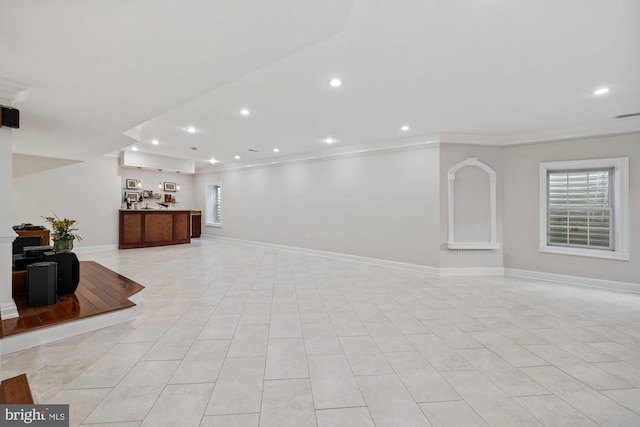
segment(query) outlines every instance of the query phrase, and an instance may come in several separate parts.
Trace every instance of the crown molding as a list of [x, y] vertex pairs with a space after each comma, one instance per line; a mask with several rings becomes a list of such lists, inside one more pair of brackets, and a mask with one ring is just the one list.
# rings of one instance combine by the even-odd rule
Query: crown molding
[[483, 134], [464, 133], [454, 132], [444, 132], [439, 134], [439, 143], [460, 144], [495, 146], [500, 146], [505, 145], [505, 141], [507, 140], [507, 136], [503, 135]]
[[625, 134], [640, 132], [640, 117], [633, 117], [624, 119], [612, 119], [602, 123], [576, 127], [537, 132], [516, 134], [506, 137], [503, 146], [536, 143], [583, 138], [592, 138], [612, 135]]
[[412, 149], [429, 146], [434, 148], [439, 147], [443, 144], [454, 145], [471, 145], [493, 147], [504, 147], [518, 145], [541, 143], [582, 138], [594, 138], [613, 135], [636, 133], [640, 132], [640, 118], [633, 117], [626, 119], [614, 119], [602, 124], [537, 132], [507, 135], [481, 134], [457, 132], [445, 132], [421, 135], [400, 139], [377, 141], [369, 143], [355, 144], [342, 147], [308, 153], [302, 153], [285, 157], [277, 157], [265, 160], [253, 162], [245, 162], [223, 163], [197, 167], [195, 174], [213, 173], [227, 171], [253, 169], [295, 163], [316, 161]]
[[198, 168], [195, 173], [197, 174], [212, 173], [226, 171], [243, 170], [277, 166], [296, 163], [302, 163], [332, 159], [354, 157], [387, 152], [402, 151], [427, 147], [431, 148], [435, 148], [439, 147], [439, 134], [421, 136], [417, 142], [418, 138], [414, 138], [409, 140], [403, 140], [400, 144], [398, 140], [388, 141], [381, 141], [369, 144], [358, 144], [346, 146], [336, 150], [320, 152], [306, 153], [284, 157], [280, 157], [264, 161], [236, 163], [225, 165], [210, 165]]
[[6, 79], [0, 78], [0, 102], [5, 102], [9, 104], [13, 104], [13, 102], [22, 102], [26, 100], [30, 93], [31, 87], [23, 84]]
[[139, 152], [135, 152], [127, 150], [122, 150], [120, 158], [120, 166], [122, 167], [150, 169], [161, 169], [167, 172], [173, 172], [178, 171], [182, 173], [191, 174], [195, 173], [195, 162], [192, 160], [158, 155], [150, 153]]

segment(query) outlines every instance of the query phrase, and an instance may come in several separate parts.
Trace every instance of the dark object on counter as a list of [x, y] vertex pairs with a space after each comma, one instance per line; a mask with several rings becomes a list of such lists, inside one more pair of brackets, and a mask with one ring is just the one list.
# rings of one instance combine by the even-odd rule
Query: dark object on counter
[[14, 255], [18, 254], [22, 254], [25, 247], [36, 246], [42, 246], [42, 236], [19, 236], [14, 239], [12, 246], [12, 252]]
[[45, 228], [44, 226], [40, 226], [34, 225], [30, 223], [23, 223], [21, 224], [12, 226], [13, 231], [24, 230], [44, 230]]
[[23, 256], [26, 258], [41, 257], [43, 256], [45, 252], [52, 251], [54, 247], [50, 246], [27, 246], [23, 248]]

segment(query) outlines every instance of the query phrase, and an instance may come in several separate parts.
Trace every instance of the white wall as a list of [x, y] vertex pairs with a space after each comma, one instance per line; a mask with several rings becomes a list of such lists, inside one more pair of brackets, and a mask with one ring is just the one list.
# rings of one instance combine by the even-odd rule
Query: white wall
[[118, 158], [102, 157], [85, 162], [80, 162], [42, 157], [13, 154], [13, 196], [15, 219], [18, 223], [27, 222], [39, 225], [47, 225], [42, 217], [55, 214], [61, 218], [65, 217], [77, 220], [82, 241], [73, 243], [75, 247], [118, 244], [118, 210], [120, 206], [120, 178], [118, 174]]
[[[491, 167], [497, 173], [497, 241], [502, 244], [502, 225], [503, 185], [508, 178], [503, 171], [502, 147], [494, 147], [456, 144], [441, 144], [440, 155], [440, 216], [439, 233], [440, 248], [439, 267], [444, 268], [501, 268], [503, 264], [503, 246], [496, 250], [449, 250], [446, 245], [448, 228], [448, 183], [447, 174], [450, 168], [470, 157], [474, 157]], [[475, 167], [462, 168], [456, 175], [455, 190], [457, 205], [455, 212], [455, 228], [460, 238], [456, 241], [481, 241], [484, 236], [485, 241], [490, 241], [490, 231], [489, 174]]]
[[[640, 282], [640, 194], [640, 134], [636, 134], [518, 146], [509, 146], [504, 149], [504, 173], [507, 178], [504, 184], [505, 202], [504, 207], [505, 267], [509, 268], [607, 280], [636, 283]], [[630, 261], [623, 261], [544, 253], [539, 253], [539, 208], [538, 204], [539, 188], [539, 163], [549, 161], [576, 160], [629, 156], [630, 190]]]
[[439, 212], [438, 193], [439, 150], [436, 145], [399, 151], [386, 151], [313, 161], [195, 175], [196, 205], [204, 211], [204, 187], [209, 184], [222, 184], [222, 228], [204, 227], [203, 234], [214, 235], [381, 259], [434, 267], [438, 265]]

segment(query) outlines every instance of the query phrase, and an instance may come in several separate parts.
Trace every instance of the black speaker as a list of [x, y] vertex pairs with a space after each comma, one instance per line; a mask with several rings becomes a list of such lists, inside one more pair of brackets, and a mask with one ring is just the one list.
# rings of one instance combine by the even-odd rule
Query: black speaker
[[53, 246], [25, 246], [23, 249], [23, 255], [25, 258], [40, 257], [44, 256], [44, 253], [53, 250]]
[[12, 247], [12, 254], [23, 254], [24, 247], [35, 246], [42, 246], [42, 236], [17, 236], [13, 242]]
[[65, 295], [74, 293], [78, 286], [80, 278], [79, 277], [79, 262], [75, 253], [65, 253], [45, 252], [44, 257], [46, 261], [58, 263], [57, 272], [57, 295]]
[[53, 262], [42, 262], [38, 263], [30, 264], [27, 268], [28, 296], [28, 306], [40, 306], [54, 304], [56, 303], [57, 273], [57, 263]]
[[13, 255], [13, 270], [18, 271], [22, 271], [27, 270], [28, 266], [31, 264], [40, 262], [45, 261], [44, 255], [36, 257], [26, 258], [22, 255]]
[[0, 126], [4, 126], [12, 128], [19, 128], [19, 121], [20, 117], [19, 110], [14, 108], [4, 106], [0, 106], [1, 114]]

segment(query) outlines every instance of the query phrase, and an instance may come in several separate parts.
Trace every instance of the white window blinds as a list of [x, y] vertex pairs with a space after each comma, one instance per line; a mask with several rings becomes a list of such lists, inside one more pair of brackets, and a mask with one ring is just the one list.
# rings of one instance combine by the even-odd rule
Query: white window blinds
[[613, 249], [613, 233], [612, 220], [614, 216], [612, 196], [613, 168], [600, 169], [561, 171], [547, 171], [548, 190], [547, 217], [547, 245], [560, 246], [585, 247], [596, 249]]
[[214, 185], [215, 189], [214, 216], [214, 222], [217, 223], [221, 223], [221, 186], [215, 186]]
[[206, 225], [212, 225], [219, 226], [221, 223], [221, 213], [222, 209], [221, 190], [221, 185], [206, 185], [205, 197], [206, 205], [205, 213]]

